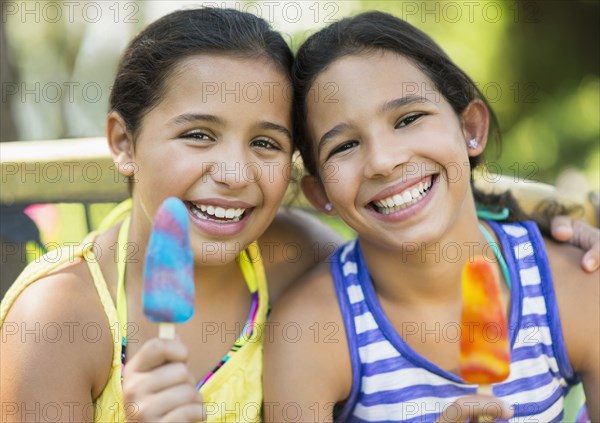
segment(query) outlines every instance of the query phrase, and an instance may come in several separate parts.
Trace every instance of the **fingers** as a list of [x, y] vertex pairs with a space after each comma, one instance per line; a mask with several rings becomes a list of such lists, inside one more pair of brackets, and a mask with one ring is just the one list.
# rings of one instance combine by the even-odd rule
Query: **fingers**
[[582, 266], [586, 271], [591, 272], [595, 271], [600, 266], [600, 230], [580, 220], [575, 220], [573, 223], [573, 238], [568, 242], [586, 251], [586, 253], [582, 260]]
[[181, 407], [174, 411], [165, 415], [161, 421], [166, 422], [172, 423], [189, 422], [195, 422], [204, 421], [206, 418], [205, 411], [203, 405], [194, 404]]
[[497, 419], [508, 419], [513, 416], [513, 411], [506, 403], [495, 397], [483, 395], [473, 395], [460, 398], [446, 407], [436, 421], [438, 423], [479, 422], [485, 422], [494, 421]]
[[584, 256], [582, 260], [582, 265], [585, 271], [590, 272], [590, 273], [596, 271], [600, 266], [600, 242], [597, 242]]
[[151, 394], [168, 388], [172, 386], [183, 384], [187, 384], [195, 387], [195, 381], [194, 377], [188, 368], [185, 363], [179, 362], [168, 363], [146, 372], [132, 372], [126, 365], [123, 382], [124, 390], [135, 392], [139, 395]]
[[597, 270], [600, 266], [600, 230], [592, 226], [581, 220], [574, 220], [567, 216], [557, 216], [552, 219], [551, 226], [552, 236], [559, 241], [567, 241], [574, 246], [578, 247], [586, 252], [582, 259], [582, 266], [585, 271], [590, 272]]
[[188, 357], [188, 351], [186, 346], [178, 340], [171, 340], [167, 339], [153, 338], [144, 344], [130, 362], [128, 362], [125, 369], [126, 373], [129, 367], [130, 371], [139, 372], [143, 372], [148, 371], [168, 362], [186, 362]]
[[178, 340], [173, 340], [154, 338], [145, 343], [124, 368], [123, 387], [124, 403], [129, 404], [127, 417], [128, 421], [145, 422], [165, 422], [169, 421], [188, 422], [196, 422], [204, 419], [204, 412], [202, 398], [196, 388], [195, 378], [187, 366], [188, 352], [186, 347]]
[[142, 399], [138, 405], [137, 416], [139, 422], [196, 422], [204, 419], [204, 409], [201, 395], [192, 384], [174, 386]]
[[573, 226], [571, 218], [567, 216], [557, 216], [552, 219], [551, 224], [551, 232], [554, 239], [558, 241], [568, 241], [572, 238], [573, 234]]

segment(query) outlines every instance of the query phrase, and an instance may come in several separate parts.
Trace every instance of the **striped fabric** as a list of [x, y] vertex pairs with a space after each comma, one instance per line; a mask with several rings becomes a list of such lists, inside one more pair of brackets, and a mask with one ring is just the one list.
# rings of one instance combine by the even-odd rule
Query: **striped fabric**
[[[416, 353], [397, 333], [383, 312], [370, 279], [359, 244], [356, 239], [337, 250], [330, 265], [348, 337], [353, 375], [352, 391], [349, 397], [336, 415], [336, 421], [351, 422], [433, 422], [447, 406], [459, 397], [477, 392], [476, 386], [464, 384], [458, 376], [445, 371]], [[509, 319], [512, 352], [509, 379], [493, 386], [493, 393], [515, 407], [515, 416], [509, 421], [522, 422], [559, 422], [563, 415], [564, 397], [578, 381], [567, 359], [549, 267], [541, 236], [535, 224], [529, 222], [505, 224], [488, 222], [498, 235], [513, 281], [511, 309]]]

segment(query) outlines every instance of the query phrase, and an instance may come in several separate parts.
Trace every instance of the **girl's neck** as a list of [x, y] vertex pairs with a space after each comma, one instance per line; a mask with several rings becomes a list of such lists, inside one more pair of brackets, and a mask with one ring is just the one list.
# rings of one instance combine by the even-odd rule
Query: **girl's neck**
[[459, 214], [460, 218], [438, 239], [433, 242], [407, 243], [405, 248], [392, 250], [359, 238], [367, 266], [378, 295], [398, 305], [412, 305], [423, 302], [434, 303], [442, 303], [461, 300], [461, 277], [463, 265], [472, 257], [485, 254], [487, 258], [491, 253], [488, 242], [479, 227], [479, 223], [474, 207], [465, 213]]

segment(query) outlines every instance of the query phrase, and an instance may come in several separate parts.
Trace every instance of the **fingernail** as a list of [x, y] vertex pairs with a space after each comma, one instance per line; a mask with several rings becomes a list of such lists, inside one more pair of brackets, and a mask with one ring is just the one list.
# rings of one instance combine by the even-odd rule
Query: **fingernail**
[[585, 264], [586, 268], [588, 271], [592, 271], [596, 269], [597, 265], [597, 261], [593, 258], [588, 258], [590, 259], [586, 259]]

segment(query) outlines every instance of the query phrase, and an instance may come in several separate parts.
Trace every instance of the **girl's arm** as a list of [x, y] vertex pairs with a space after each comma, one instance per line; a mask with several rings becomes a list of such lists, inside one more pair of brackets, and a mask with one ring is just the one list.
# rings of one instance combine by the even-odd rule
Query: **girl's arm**
[[581, 376], [586, 396], [588, 410], [592, 421], [600, 421], [600, 286], [598, 282], [600, 273], [597, 269], [594, 273], [584, 274], [575, 263], [582, 256], [582, 252], [574, 247], [545, 240], [554, 283], [560, 315], [563, 335], [569, 359], [574, 370]]
[[292, 421], [313, 422], [333, 422], [333, 407], [336, 402], [345, 399], [349, 395], [351, 384], [351, 368], [345, 332], [331, 279], [328, 273], [329, 266], [325, 264], [287, 292], [275, 306], [268, 322], [270, 329], [265, 331], [264, 404], [265, 422], [288, 422]]
[[[58, 273], [45, 277], [26, 288], [15, 302], [2, 323], [1, 334], [0, 387], [2, 407], [2, 422], [28, 422], [51, 421], [72, 422], [93, 421], [94, 413], [92, 402], [102, 392], [110, 373], [113, 351], [112, 334], [97, 293], [84, 265], [80, 263]], [[97, 410], [107, 415], [110, 410]]]
[[342, 237], [330, 227], [308, 212], [298, 209], [282, 209], [278, 213], [273, 222], [259, 241], [260, 248], [268, 282], [270, 300], [273, 304], [281, 294], [292, 282], [301, 278], [322, 262], [343, 242]]

